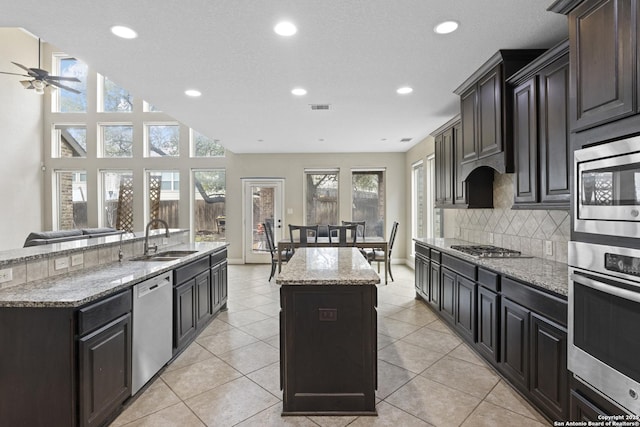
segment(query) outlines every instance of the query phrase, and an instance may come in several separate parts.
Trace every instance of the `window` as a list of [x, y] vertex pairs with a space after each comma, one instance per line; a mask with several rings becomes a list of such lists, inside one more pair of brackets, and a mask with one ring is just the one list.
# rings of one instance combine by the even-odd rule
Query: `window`
[[108, 171], [104, 170], [100, 172], [102, 189], [102, 205], [100, 222], [102, 226], [115, 228], [130, 231], [133, 219], [133, 175], [132, 171]]
[[431, 154], [427, 159], [426, 170], [426, 176], [427, 180], [425, 205], [427, 216], [426, 235], [423, 234], [424, 237], [431, 238], [441, 236], [442, 232], [442, 227], [441, 222], [442, 218], [441, 214], [443, 209], [435, 209], [435, 155]]
[[145, 127], [145, 135], [147, 152], [146, 153], [147, 157], [160, 157], [164, 156], [175, 157], [179, 156], [179, 124], [147, 124]]
[[330, 170], [305, 170], [305, 220], [307, 225], [324, 224], [338, 224], [338, 186], [338, 169]]
[[[424, 220], [425, 216], [424, 203], [425, 194], [424, 189], [424, 170], [425, 168], [423, 160], [412, 165], [411, 196], [412, 235], [413, 238], [420, 238], [425, 237]], [[413, 244], [412, 246], [412, 253], [415, 253]]]
[[223, 146], [219, 144], [219, 140], [209, 138], [192, 129], [190, 131], [191, 147], [192, 157], [222, 157], [226, 154]]
[[65, 230], [86, 227], [88, 223], [87, 216], [87, 173], [83, 170], [71, 170], [69, 171], [59, 170], [54, 172], [54, 183], [56, 191], [54, 193], [56, 199], [57, 213], [57, 230]]
[[193, 214], [193, 225], [195, 232], [195, 241], [224, 241], [226, 237], [226, 215], [225, 211], [226, 205], [226, 173], [224, 169], [213, 169], [211, 170], [198, 170], [193, 172], [194, 193]]
[[180, 192], [179, 190], [180, 176], [179, 172], [173, 171], [147, 171], [147, 206], [146, 210], [148, 219], [159, 218], [168, 222], [170, 228], [179, 228], [179, 212]]
[[385, 201], [384, 170], [370, 170], [352, 170], [352, 221], [366, 221], [365, 236], [375, 236], [384, 237], [385, 207]]
[[132, 112], [133, 108], [133, 97], [127, 90], [120, 87], [106, 77], [101, 78], [102, 84], [102, 112]]
[[98, 125], [101, 150], [100, 157], [133, 157], [133, 126], [129, 124], [101, 124]]
[[74, 58], [67, 57], [63, 55], [54, 55], [53, 60], [55, 72], [53, 74], [58, 76], [79, 78], [80, 82], [74, 82], [60, 81], [61, 85], [80, 91], [79, 95], [67, 90], [59, 89], [52, 91], [52, 110], [56, 112], [69, 113], [87, 112], [87, 98], [86, 94], [87, 82], [87, 65], [80, 61]]
[[55, 158], [82, 157], [82, 158], [86, 157], [87, 142], [86, 139], [86, 127], [82, 125], [76, 125], [56, 124], [53, 126], [52, 145], [52, 149], [51, 156]]

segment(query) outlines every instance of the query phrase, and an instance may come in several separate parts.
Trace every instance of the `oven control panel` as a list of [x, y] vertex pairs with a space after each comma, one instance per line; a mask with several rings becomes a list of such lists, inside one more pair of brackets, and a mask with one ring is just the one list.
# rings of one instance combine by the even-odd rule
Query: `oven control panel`
[[612, 271], [640, 277], [640, 258], [636, 257], [621, 255], [619, 254], [605, 253], [605, 269]]

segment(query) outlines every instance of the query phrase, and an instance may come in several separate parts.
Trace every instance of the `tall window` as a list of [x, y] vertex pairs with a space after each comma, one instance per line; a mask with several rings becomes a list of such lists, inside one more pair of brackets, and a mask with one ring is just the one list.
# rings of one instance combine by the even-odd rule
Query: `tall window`
[[81, 93], [75, 93], [71, 91], [59, 89], [52, 91], [52, 110], [57, 112], [66, 113], [87, 112], [87, 96], [86, 92], [87, 84], [87, 65], [80, 61], [74, 58], [67, 57], [63, 55], [55, 55], [53, 58], [53, 64], [55, 72], [53, 74], [65, 77], [74, 77], [80, 80], [80, 82], [66, 81], [60, 81], [61, 85], [74, 89]]
[[103, 77], [102, 82], [102, 112], [132, 112], [133, 108], [133, 97], [128, 90], [122, 88], [106, 77]]
[[385, 210], [385, 199], [384, 170], [352, 170], [352, 221], [366, 221], [365, 231], [367, 236], [375, 236], [384, 237]]
[[88, 223], [87, 214], [87, 174], [85, 170], [58, 170], [54, 172], [56, 205], [58, 207], [57, 216], [57, 230], [63, 230], [74, 229], [86, 227]]
[[190, 131], [191, 147], [192, 157], [223, 157], [225, 154], [224, 146], [220, 145], [219, 140], [209, 138], [192, 129]]
[[100, 222], [102, 226], [126, 230], [131, 222], [133, 217], [133, 175], [132, 171], [112, 171], [104, 170], [100, 172], [101, 177], [102, 195], [102, 206], [100, 218]]
[[179, 228], [179, 211], [180, 193], [179, 188], [180, 174], [176, 171], [147, 171], [147, 219], [159, 218], [165, 220], [169, 224], [170, 228]]
[[226, 174], [224, 169], [213, 169], [211, 170], [198, 170], [193, 172], [194, 193], [193, 216], [193, 221], [195, 232], [195, 241], [224, 241], [226, 237], [226, 215], [225, 211], [226, 205]]
[[426, 233], [425, 237], [430, 238], [441, 236], [442, 225], [441, 224], [442, 217], [441, 216], [442, 209], [435, 209], [435, 156], [433, 154], [427, 157], [426, 172], [427, 181], [425, 206], [427, 215], [427, 220]]
[[70, 125], [56, 124], [53, 126], [52, 145], [52, 149], [51, 156], [55, 158], [82, 157], [86, 157], [87, 144], [86, 135], [86, 127], [83, 125]]
[[[425, 237], [424, 219], [425, 219], [424, 201], [425, 197], [424, 184], [424, 170], [425, 168], [423, 160], [412, 165], [411, 196], [412, 234], [412, 238], [420, 238]], [[412, 252], [414, 252], [413, 245], [412, 246]]]
[[329, 170], [305, 170], [305, 222], [308, 225], [323, 224], [338, 224], [338, 198], [338, 169], [331, 169]]
[[98, 124], [100, 145], [101, 149], [100, 157], [132, 157], [133, 153], [133, 126], [129, 124]]
[[179, 156], [179, 124], [149, 124], [145, 125], [145, 135], [147, 152], [146, 153], [146, 157], [159, 157], [164, 156], [175, 157]]

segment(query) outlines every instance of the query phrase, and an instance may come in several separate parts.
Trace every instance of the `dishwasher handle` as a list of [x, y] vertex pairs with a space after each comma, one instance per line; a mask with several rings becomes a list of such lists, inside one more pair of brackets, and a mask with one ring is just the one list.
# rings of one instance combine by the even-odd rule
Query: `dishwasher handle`
[[166, 286], [172, 286], [172, 278], [171, 273], [166, 273], [161, 275], [140, 283], [136, 287], [136, 298], [142, 298], [151, 293], [153, 293]]

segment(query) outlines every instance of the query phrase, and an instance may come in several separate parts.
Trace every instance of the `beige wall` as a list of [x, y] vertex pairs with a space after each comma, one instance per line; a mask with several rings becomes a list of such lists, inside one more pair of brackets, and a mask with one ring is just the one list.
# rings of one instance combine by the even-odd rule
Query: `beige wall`
[[[28, 233], [42, 229], [42, 173], [41, 168], [43, 145], [42, 130], [43, 97], [38, 95], [32, 90], [25, 90], [20, 83], [24, 78], [18, 76], [0, 75], [0, 144], [2, 151], [0, 158], [0, 216], [0, 250], [22, 247]], [[38, 46], [36, 38], [19, 29], [0, 28], [0, 71], [20, 73], [20, 69], [10, 62], [13, 61], [29, 67], [38, 67]]]

